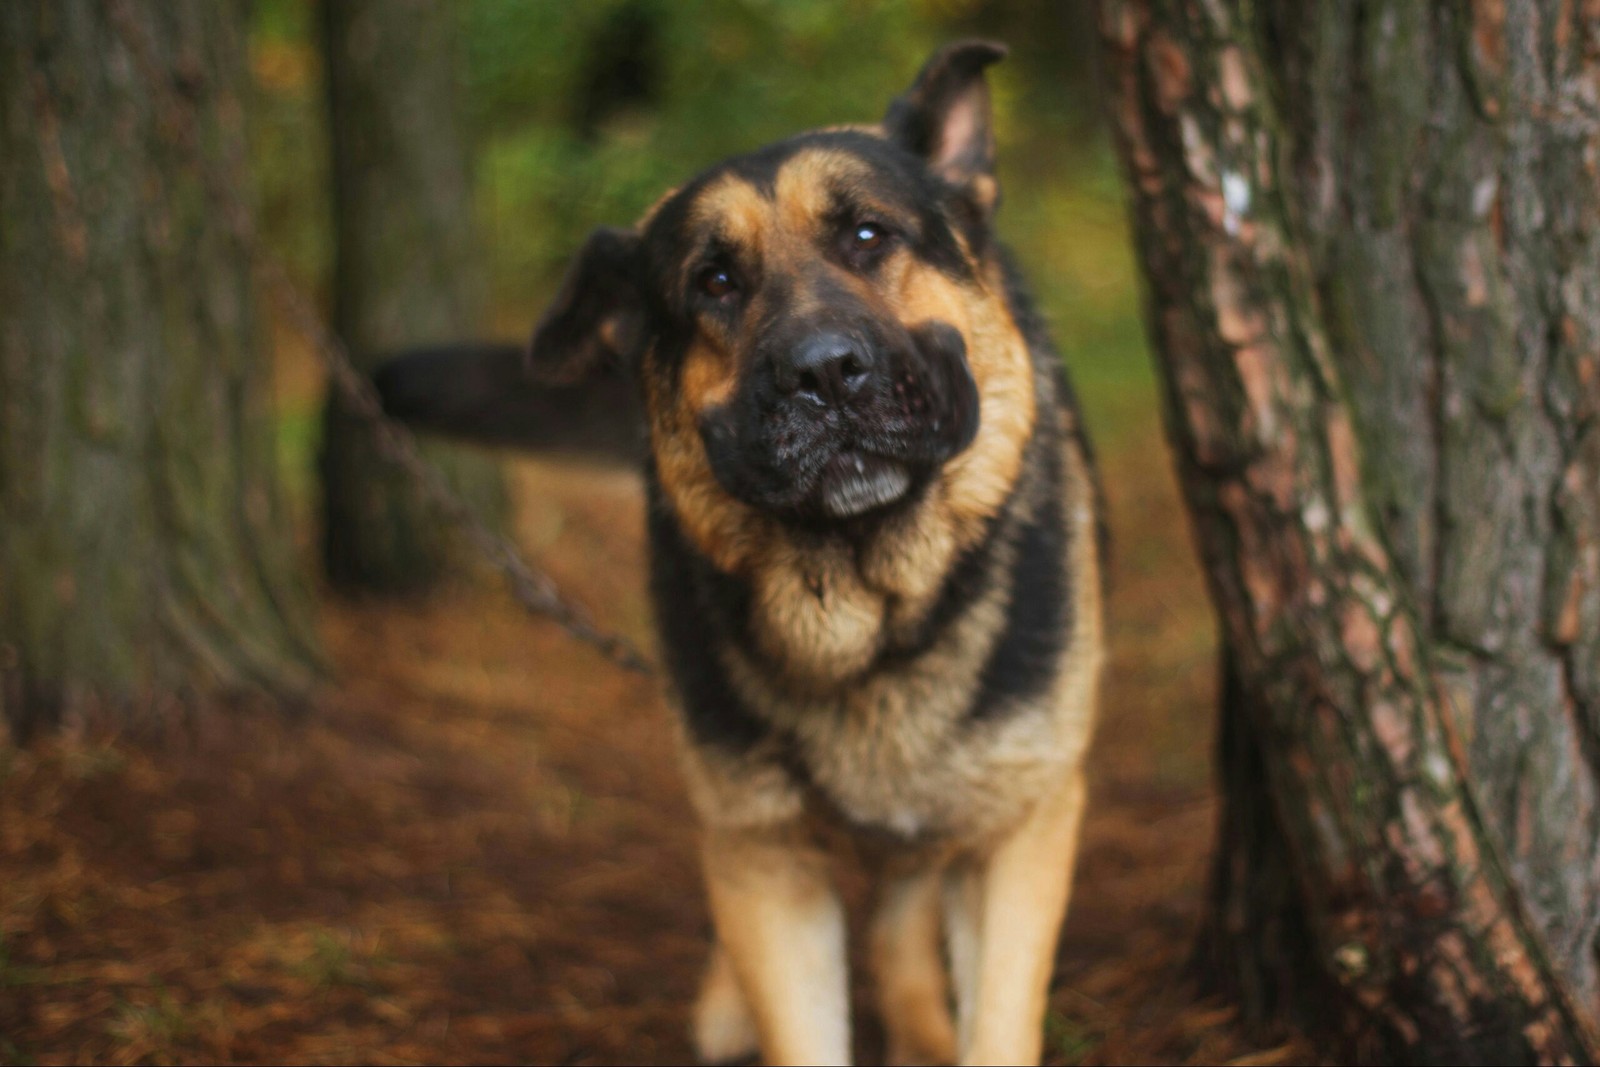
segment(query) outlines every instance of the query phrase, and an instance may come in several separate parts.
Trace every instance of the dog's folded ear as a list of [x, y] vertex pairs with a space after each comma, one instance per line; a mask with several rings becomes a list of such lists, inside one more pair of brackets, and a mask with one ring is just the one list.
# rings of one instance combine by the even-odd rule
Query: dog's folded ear
[[644, 454], [644, 419], [639, 391], [626, 368], [607, 366], [571, 384], [539, 384], [528, 378], [524, 345], [468, 342], [418, 347], [394, 354], [377, 368], [372, 379], [386, 414], [422, 431], [468, 442], [509, 447], [530, 452], [576, 456], [603, 463], [635, 466]]
[[928, 60], [910, 88], [890, 104], [882, 124], [889, 139], [925, 159], [932, 170], [965, 193], [984, 214], [993, 210], [998, 200], [998, 188], [993, 175], [995, 147], [989, 90], [984, 75], [985, 68], [1004, 57], [1008, 50], [1000, 43], [978, 40], [956, 42], [939, 50]]
[[537, 324], [525, 353], [526, 368], [534, 381], [545, 384], [570, 384], [603, 367], [632, 364], [648, 341], [646, 306], [638, 275], [641, 264], [640, 237], [632, 231], [616, 228], [599, 228], [590, 235], [570, 267], [558, 293]]

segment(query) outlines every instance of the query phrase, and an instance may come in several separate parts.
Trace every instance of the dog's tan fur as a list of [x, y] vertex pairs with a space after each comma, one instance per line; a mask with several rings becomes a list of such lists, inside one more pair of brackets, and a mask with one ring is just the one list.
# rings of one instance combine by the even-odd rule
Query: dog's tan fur
[[[1055, 940], [1066, 905], [1085, 790], [1081, 766], [1092, 728], [1102, 650], [1100, 569], [1094, 484], [1077, 425], [1060, 426], [1074, 611], [1056, 682], [1041, 700], [976, 733], [961, 725], [983, 659], [1004, 624], [1009, 590], [999, 582], [923, 656], [904, 667], [866, 671], [886, 633], [910, 633], [926, 618], [951, 567], [1006, 503], [1046, 492], [1033, 442], [1039, 395], [1054, 395], [1008, 308], [1000, 266], [963, 246], [974, 280], [964, 283], [900, 250], [858, 294], [880, 313], [910, 325], [938, 317], [963, 334], [982, 412], [975, 442], [945, 466], [925, 498], [863, 545], [796, 541], [777, 520], [730, 497], [712, 474], [697, 427], [699, 417], [736, 393], [746, 339], [706, 331], [693, 343], [673, 390], [644, 357], [651, 445], [661, 488], [686, 536], [717, 568], [750, 581], [755, 654], [731, 645], [716, 650], [740, 697], [796, 747], [810, 775], [803, 783], [783, 769], [794, 756], [765, 745], [737, 756], [696, 744], [685, 730], [682, 759], [691, 797], [705, 828], [703, 862], [718, 941], [697, 1010], [697, 1040], [702, 1056], [745, 1054], [753, 1038], [771, 1063], [844, 1062], [849, 1055], [842, 912], [817, 843], [822, 823], [889, 827], [917, 844], [891, 849], [872, 933], [872, 955], [893, 1062], [1036, 1063]], [[777, 172], [773, 197], [730, 175], [700, 192], [690, 215], [776, 269], [814, 248], [827, 188], [849, 181], [860, 160], [820, 150], [800, 153]], [[939, 947], [941, 928], [949, 935], [949, 979]], [[1002, 545], [991, 567], [1008, 567], [1008, 546]], [[802, 288], [791, 295], [798, 305], [815, 298]]]
[[[947, 748], [985, 635], [963, 629], [950, 634], [937, 671], [879, 679], [849, 695], [842, 713], [822, 698], [813, 707], [784, 698], [759, 666], [727, 652], [743, 694], [792, 729], [810, 755], [818, 787], [846, 800], [852, 820], [919, 827], [939, 843], [904, 854], [884, 886], [873, 930], [873, 953], [891, 1062], [1031, 1063], [1039, 1058], [1044, 997], [1059, 925], [1066, 906], [1084, 794], [1082, 762], [1091, 734], [1103, 651], [1096, 504], [1085, 459], [1071, 434], [1066, 440], [1076, 620], [1058, 683], [1037, 711], [1016, 717], [983, 741]], [[742, 952], [722, 931], [743, 930], [762, 962], [807, 959], [808, 967], [746, 973], [724, 960], [710, 969], [698, 1011], [702, 1052], [720, 1052], [711, 1031], [758, 1033], [768, 1063], [817, 1063], [848, 1054], [847, 1047], [828, 1046], [832, 1008], [807, 997], [812, 982], [838, 987], [842, 977], [818, 978], [810, 968], [843, 967], [843, 960], [810, 960], [805, 949], [814, 915], [769, 914], [773, 899], [803, 898], [816, 909], [822, 861], [811, 846], [813, 823], [837, 818], [821, 810], [762, 753], [731, 761], [685, 742], [682, 758], [691, 796], [706, 827], [705, 863], [722, 951]], [[937, 941], [941, 914], [949, 935], [957, 1003], [966, 1005], [959, 1030], [950, 1021], [945, 975]], [[1000, 611], [974, 612], [972, 630], [997, 627]], [[791, 590], [774, 604], [809, 607], [816, 599]], [[785, 619], [791, 641], [810, 636], [800, 621]], [[760, 883], [742, 883], [738, 871], [761, 870]], [[750, 1016], [727, 1014], [729, 1004], [749, 1003]], [[821, 663], [830, 652], [810, 646]]]
[[[968, 340], [969, 362], [981, 396], [979, 439], [948, 465], [916, 513], [873, 543], [860, 561], [837, 552], [799, 550], [776, 522], [734, 499], [717, 484], [696, 426], [700, 414], [727, 401], [737, 387], [739, 339], [707, 332], [690, 349], [672, 395], [653, 388], [647, 395], [652, 447], [663, 488], [694, 545], [726, 572], [750, 577], [760, 591], [757, 629], [765, 649], [789, 666], [794, 678], [833, 682], [855, 676], [870, 659], [883, 626], [907, 628], [920, 621], [956, 553], [975, 542], [1016, 484], [1035, 415], [1035, 381], [1027, 345], [1007, 312], [998, 265], [970, 260], [979, 285], [963, 286], [902, 250], [886, 266], [882, 283], [862, 294], [883, 313], [910, 324], [938, 317], [951, 321]], [[824, 212], [819, 191], [848, 177], [861, 164], [847, 156], [815, 151], [801, 153], [777, 172], [776, 196], [769, 200], [737, 177], [729, 176], [700, 194], [690, 214], [769, 263], [807, 255]], [[669, 380], [651, 367], [647, 354], [645, 379], [652, 384]], [[821, 584], [822, 596], [804, 595]]]
[[[850, 1054], [844, 911], [832, 884], [828, 844], [848, 835], [874, 859], [882, 884], [870, 949], [894, 1062], [1023, 1063], [1037, 1061], [1053, 950], [1070, 888], [1103, 645], [1097, 498], [1088, 450], [1061, 366], [995, 244], [989, 223], [998, 198], [983, 71], [1003, 50], [969, 41], [939, 52], [879, 125], [814, 132], [720, 165], [659, 201], [634, 230], [596, 231], [529, 346], [532, 365], [546, 379], [570, 383], [607, 362], [638, 374], [648, 435], [653, 597], [679, 715], [684, 780], [704, 830], [703, 865], [717, 939], [696, 1014], [696, 1047], [706, 1059], [734, 1059], [759, 1049], [770, 1063], [843, 1063]], [[421, 373], [407, 396], [432, 398], [438, 373]]]

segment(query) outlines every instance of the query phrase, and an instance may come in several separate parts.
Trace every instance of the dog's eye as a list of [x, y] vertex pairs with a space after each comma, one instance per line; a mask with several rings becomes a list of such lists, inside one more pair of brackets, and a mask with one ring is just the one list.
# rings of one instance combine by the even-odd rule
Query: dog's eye
[[737, 291], [737, 285], [730, 271], [724, 267], [714, 266], [702, 271], [699, 277], [698, 284], [701, 291], [712, 299], [719, 300]]
[[884, 229], [875, 223], [865, 222], [856, 225], [853, 230], [851, 238], [851, 246], [853, 251], [860, 253], [870, 253], [879, 249], [887, 241], [887, 235]]
[[894, 236], [888, 227], [875, 221], [856, 221], [847, 227], [842, 234], [842, 253], [847, 263], [857, 269], [867, 269], [874, 265], [888, 250]]

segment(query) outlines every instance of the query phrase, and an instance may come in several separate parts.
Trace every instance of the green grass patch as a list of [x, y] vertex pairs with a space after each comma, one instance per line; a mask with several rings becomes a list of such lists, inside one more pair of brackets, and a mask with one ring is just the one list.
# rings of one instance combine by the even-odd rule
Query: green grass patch
[[194, 1027], [183, 1008], [165, 988], [156, 987], [153, 1001], [148, 1003], [119, 1002], [106, 1026], [108, 1035], [121, 1042], [148, 1050], [155, 1057], [167, 1052], [194, 1032]]
[[1086, 1024], [1057, 1011], [1053, 1010], [1047, 1013], [1045, 1021], [1045, 1041], [1047, 1052], [1052, 1052], [1068, 1064], [1079, 1064], [1099, 1047], [1102, 1037]]
[[317, 403], [279, 409], [276, 420], [276, 451], [282, 487], [296, 526], [302, 527], [309, 523], [317, 486], [317, 456], [321, 443], [321, 408]]

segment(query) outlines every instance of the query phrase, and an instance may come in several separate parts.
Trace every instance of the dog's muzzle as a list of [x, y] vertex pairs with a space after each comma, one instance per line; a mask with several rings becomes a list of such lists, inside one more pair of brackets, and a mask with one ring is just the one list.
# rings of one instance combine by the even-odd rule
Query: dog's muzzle
[[959, 332], [946, 324], [931, 323], [884, 340], [867, 331], [818, 330], [765, 352], [746, 387], [730, 404], [706, 417], [701, 427], [714, 473], [730, 494], [757, 506], [800, 521], [842, 521], [880, 511], [910, 497], [944, 462], [969, 444], [977, 428], [977, 390], [965, 360], [965, 343]]
[[[871, 389], [886, 386], [877, 373], [880, 362], [871, 346], [839, 332], [825, 332], [809, 337], [778, 361], [773, 374], [778, 391], [792, 404], [812, 406], [825, 421], [831, 413], [848, 419], [848, 408]], [[894, 503], [906, 495], [913, 483], [912, 473], [906, 464], [895, 459], [847, 448], [838, 452], [820, 471], [813, 499], [823, 512], [834, 518], [852, 517]]]

